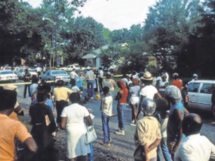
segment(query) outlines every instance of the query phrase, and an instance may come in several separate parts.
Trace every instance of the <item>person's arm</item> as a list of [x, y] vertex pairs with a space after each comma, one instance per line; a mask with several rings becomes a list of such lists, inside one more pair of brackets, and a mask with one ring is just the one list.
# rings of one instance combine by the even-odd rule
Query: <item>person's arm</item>
[[53, 113], [50, 107], [47, 105], [47, 111], [50, 122], [49, 129], [50, 132], [54, 132], [56, 130], [56, 126], [54, 118]]
[[111, 81], [115, 88], [117, 86], [115, 81], [112, 79]]
[[89, 114], [87, 117], [84, 117], [86, 121], [87, 126], [91, 126], [93, 123], [92, 119], [91, 118]]
[[157, 96], [157, 100], [159, 98], [163, 98], [162, 97], [158, 91], [155, 95]]
[[60, 127], [63, 131], [64, 130], [66, 129], [66, 125], [67, 117], [61, 117], [61, 122]]
[[156, 139], [155, 142], [152, 143], [148, 148], [148, 152], [149, 152], [155, 148], [160, 144], [161, 140], [162, 139]]
[[27, 138], [24, 142], [24, 143], [28, 148], [30, 151], [35, 153], [36, 152], [38, 148], [36, 143], [32, 137]]
[[123, 92], [121, 91], [119, 91], [116, 96], [115, 99], [116, 100], [118, 101], [119, 100], [122, 98]]
[[142, 102], [145, 97], [146, 96], [141, 95], [140, 100], [138, 111], [137, 117], [138, 119], [141, 111], [141, 104]]
[[184, 106], [184, 113], [185, 115], [189, 114], [189, 112]]
[[183, 136], [182, 127], [182, 123], [183, 117], [182, 113], [179, 109], [175, 109], [173, 112], [173, 117], [174, 117], [176, 121], [176, 125], [174, 126], [178, 126], [180, 129], [178, 134], [178, 138], [174, 147], [173, 148], [173, 153], [175, 153], [179, 147], [180, 144]]

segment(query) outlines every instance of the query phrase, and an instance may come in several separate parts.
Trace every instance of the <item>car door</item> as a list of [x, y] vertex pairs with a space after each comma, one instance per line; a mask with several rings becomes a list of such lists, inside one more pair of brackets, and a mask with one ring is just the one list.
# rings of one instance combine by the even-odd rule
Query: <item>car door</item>
[[47, 71], [46, 74], [46, 80], [51, 80], [50, 75], [50, 71]]
[[212, 85], [214, 84], [210, 83], [203, 83], [200, 89], [200, 91], [198, 97], [198, 108], [202, 110], [210, 111], [211, 110], [212, 102], [211, 104], [212, 89]]
[[188, 92], [189, 100], [188, 107], [191, 108], [196, 108], [194, 109], [198, 108], [198, 98], [200, 83], [196, 82], [192, 82], [188, 84]]

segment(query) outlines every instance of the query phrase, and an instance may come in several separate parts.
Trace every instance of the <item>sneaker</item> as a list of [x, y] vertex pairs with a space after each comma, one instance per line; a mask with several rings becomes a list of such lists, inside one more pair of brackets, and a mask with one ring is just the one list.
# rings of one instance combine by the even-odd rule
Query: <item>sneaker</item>
[[125, 134], [124, 130], [119, 130], [121, 131], [117, 131], [116, 134], [119, 135], [125, 135]]
[[134, 120], [132, 120], [131, 123], [134, 123]]
[[91, 97], [91, 100], [95, 98], [93, 97]]
[[108, 147], [112, 146], [111, 145], [108, 141], [107, 143], [103, 143], [102, 145]]
[[118, 127], [115, 128], [116, 131], [120, 131], [121, 129]]
[[136, 124], [134, 123], [129, 124], [132, 126], [136, 126]]

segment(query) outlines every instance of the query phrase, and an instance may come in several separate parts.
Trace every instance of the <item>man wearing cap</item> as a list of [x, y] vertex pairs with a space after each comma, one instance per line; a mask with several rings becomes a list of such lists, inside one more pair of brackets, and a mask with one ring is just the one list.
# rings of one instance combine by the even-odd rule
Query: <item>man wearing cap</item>
[[169, 119], [167, 127], [167, 145], [173, 160], [174, 154], [177, 150], [180, 144], [182, 139], [185, 137], [182, 132], [182, 121], [186, 112], [187, 113], [189, 112], [185, 110], [181, 101], [179, 101], [181, 98], [181, 93], [179, 89], [175, 86], [172, 85], [168, 86], [167, 86], [165, 90], [166, 99], [168, 100], [170, 104], [170, 108]]
[[215, 159], [215, 146], [211, 143], [207, 137], [203, 136], [200, 135], [200, 131], [202, 126], [202, 120], [200, 116], [196, 114], [192, 113], [191, 113], [187, 115], [183, 118], [182, 125], [183, 132], [186, 136], [186, 137], [180, 145], [179, 149], [176, 152], [174, 159], [174, 161], [208, 161], [212, 158], [213, 159]]
[[193, 75], [193, 79], [190, 81], [197, 81], [198, 79], [198, 75], [194, 73]]
[[99, 84], [100, 92], [102, 92], [103, 88], [103, 83], [102, 85], [104, 73], [102, 69], [102, 67], [100, 67], [99, 70], [98, 74], [99, 80]]
[[[153, 116], [154, 113], [156, 108], [156, 105], [154, 101], [150, 99], [146, 98], [145, 98], [141, 104], [141, 109], [144, 114], [145, 117], [144, 117], [137, 122], [136, 130], [135, 133], [134, 137], [136, 148], [134, 155], [135, 161], [140, 161], [144, 160], [149, 161], [157, 161], [157, 146], [160, 144], [161, 140], [161, 135], [160, 124], [156, 118], [154, 117]], [[141, 150], [141, 152], [140, 153], [137, 151]]]
[[94, 84], [94, 73], [90, 67], [87, 67], [86, 79], [87, 83], [88, 94], [88, 98], [94, 99], [93, 98]]
[[153, 100], [155, 95], [160, 98], [161, 98], [161, 96], [158, 92], [158, 91], [152, 84], [153, 78], [151, 74], [152, 73], [146, 72], [142, 78], [141, 79], [141, 84], [145, 84], [145, 87], [141, 89], [140, 94], [140, 101], [138, 113], [137, 117], [138, 119], [141, 111], [141, 104], [144, 98], [148, 98], [152, 100]]

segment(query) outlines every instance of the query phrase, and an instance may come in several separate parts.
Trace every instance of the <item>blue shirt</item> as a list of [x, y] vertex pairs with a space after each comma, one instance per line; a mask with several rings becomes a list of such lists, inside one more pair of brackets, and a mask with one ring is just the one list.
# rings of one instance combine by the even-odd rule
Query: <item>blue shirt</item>
[[[46, 104], [50, 106], [50, 107], [53, 112], [53, 105], [51, 100], [49, 99], [47, 99], [46, 102]], [[37, 97], [33, 102], [33, 103], [37, 103], [38, 102], [37, 99]]]
[[38, 84], [31, 84], [30, 87], [30, 89], [31, 97], [37, 89], [38, 88]]
[[[173, 116], [173, 112], [175, 109], [179, 109], [184, 117], [184, 108], [182, 103], [180, 102], [179, 102], [175, 104], [170, 107], [169, 119], [167, 127], [167, 134], [168, 140], [173, 141], [175, 141], [176, 142], [178, 138], [178, 135], [180, 131], [180, 127], [178, 126], [177, 126], [175, 117]], [[182, 139], [185, 138], [185, 135], [183, 135]]]
[[[76, 76], [75, 81], [76, 81], [76, 85], [77, 86], [80, 88], [81, 87], [83, 87], [83, 77], [81, 78], [80, 79], [78, 78], [81, 76]], [[76, 80], [78, 79], [79, 79], [78, 83]]]

